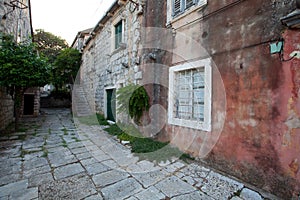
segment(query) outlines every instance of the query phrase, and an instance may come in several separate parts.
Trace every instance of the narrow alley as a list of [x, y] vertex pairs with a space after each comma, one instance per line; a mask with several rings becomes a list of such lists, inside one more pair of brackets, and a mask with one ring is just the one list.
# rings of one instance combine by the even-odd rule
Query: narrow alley
[[156, 164], [146, 160], [141, 160], [132, 154], [129, 148], [118, 142], [114, 137], [107, 134], [100, 125], [91, 126], [81, 125], [76, 127], [69, 109], [44, 109], [42, 115], [37, 118], [23, 118], [23, 124], [24, 131], [0, 137], [0, 199], [26, 200], [33, 199], [127, 199], [135, 200], [140, 199], [172, 199], [176, 200], [183, 199], [235, 199], [261, 199], [265, 198], [276, 199], [271, 196], [262, 196], [257, 192], [249, 189], [242, 183], [222, 175], [210, 169], [194, 163], [187, 163], [180, 160], [172, 160]]

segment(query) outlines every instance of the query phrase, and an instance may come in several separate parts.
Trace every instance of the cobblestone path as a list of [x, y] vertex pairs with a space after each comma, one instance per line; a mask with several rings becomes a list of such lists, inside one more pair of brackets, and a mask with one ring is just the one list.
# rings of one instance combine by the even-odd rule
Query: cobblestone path
[[243, 183], [236, 181], [195, 163], [188, 164], [180, 160], [167, 161], [156, 164], [146, 160], [141, 160], [132, 154], [129, 148], [119, 143], [116, 139], [105, 132], [101, 126], [85, 126], [75, 127], [70, 110], [66, 109], [48, 109], [38, 118], [25, 118], [26, 126], [23, 132], [0, 136], [0, 200], [10, 199], [14, 200], [45, 199], [85, 199], [89, 200], [96, 199], [113, 199], [148, 200], [163, 199], [182, 200], [193, 199], [197, 200], [206, 199], [226, 200], [251, 199], [259, 200], [263, 198], [260, 194], [246, 187]]

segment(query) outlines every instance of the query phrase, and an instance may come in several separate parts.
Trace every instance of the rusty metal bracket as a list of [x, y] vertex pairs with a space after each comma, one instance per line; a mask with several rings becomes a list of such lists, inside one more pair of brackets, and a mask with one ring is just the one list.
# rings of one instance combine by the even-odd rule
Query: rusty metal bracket
[[136, 9], [140, 9], [141, 7], [141, 10], [139, 10], [139, 14], [143, 13], [144, 5], [143, 3], [139, 3], [135, 1], [131, 0], [128, 1], [133, 4], [134, 4], [134, 8], [129, 10], [132, 12], [136, 11]]
[[10, 3], [4, 2], [4, 5], [6, 5], [13, 8], [14, 10], [15, 8], [22, 9], [27, 9], [28, 7], [28, 6], [24, 4], [25, 3], [18, 1], [20, 0], [11, 0], [13, 1], [8, 2]]

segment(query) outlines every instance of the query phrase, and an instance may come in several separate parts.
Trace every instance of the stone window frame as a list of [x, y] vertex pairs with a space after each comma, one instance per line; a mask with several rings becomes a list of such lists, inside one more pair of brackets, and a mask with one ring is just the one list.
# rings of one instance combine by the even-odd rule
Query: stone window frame
[[[120, 16], [119, 16], [113, 20], [111, 28], [111, 40], [112, 38], [111, 45], [112, 43], [111, 47], [112, 51], [113, 52], [123, 47], [122, 42], [123, 44], [125, 40], [124, 36], [125, 38], [125, 20]], [[115, 40], [116, 34], [116, 25], [118, 25], [121, 21], [122, 23], [122, 32], [120, 45], [116, 46], [116, 38]]]
[[123, 40], [123, 23], [124, 22], [120, 21], [114, 26], [115, 28], [115, 35], [114, 33], [115, 39], [115, 49], [121, 48], [120, 47]]
[[[192, 62], [186, 62], [186, 63], [170, 67], [169, 72], [169, 84], [168, 107], [168, 124], [186, 127], [199, 130], [207, 131], [207, 132], [211, 131], [211, 121], [212, 99], [212, 66], [211, 68], [212, 63], [210, 58], [204, 59]], [[191, 70], [196, 70], [194, 69], [204, 71], [205, 86], [204, 91], [204, 120], [184, 119], [178, 118], [175, 113], [176, 113], [176, 96], [177, 84], [176, 79], [179, 72]]]

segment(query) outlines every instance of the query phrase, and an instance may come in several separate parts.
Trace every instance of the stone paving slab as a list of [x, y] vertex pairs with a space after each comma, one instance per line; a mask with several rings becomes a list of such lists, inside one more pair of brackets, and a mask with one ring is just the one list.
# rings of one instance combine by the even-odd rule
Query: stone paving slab
[[224, 199], [264, 199], [260, 194], [247, 188], [241, 183], [213, 171], [196, 163], [188, 164], [176, 159], [162, 161], [158, 164], [145, 160], [141, 160], [137, 156], [132, 154], [130, 148], [121, 144], [118, 140], [103, 131], [104, 126], [90, 126], [73, 124], [70, 109], [44, 109], [45, 115], [38, 118], [28, 118], [24, 119], [29, 125], [38, 124], [42, 127], [22, 133], [15, 133], [9, 136], [0, 136], [0, 199], [20, 199], [24, 200], [31, 199], [85, 199], [89, 200], [124, 199], [135, 200], [154, 199], [172, 199], [176, 200], [195, 199], [211, 199], [215, 200]]
[[93, 175], [94, 175], [105, 172], [109, 170], [110, 170], [110, 168], [103, 164], [98, 162], [88, 165], [86, 165], [85, 168], [88, 174], [92, 176]]
[[52, 173], [49, 172], [49, 173], [40, 174], [35, 176], [31, 176], [28, 181], [29, 185], [29, 187], [38, 187], [40, 185], [50, 182], [54, 181], [54, 179]]
[[39, 189], [40, 191], [39, 195], [39, 199], [67, 199], [78, 200], [92, 195], [97, 194], [97, 191], [91, 180], [86, 176], [83, 174], [79, 174], [81, 175], [76, 175], [68, 178], [56, 181], [55, 181], [40, 185]]
[[103, 200], [103, 197], [99, 194], [95, 194], [97, 195], [88, 196], [90, 197], [85, 198], [85, 200]]
[[27, 188], [28, 184], [28, 180], [24, 180], [20, 181], [8, 184], [4, 186], [0, 187], [0, 197], [4, 196], [8, 196], [16, 192], [17, 191], [21, 191]]
[[46, 158], [40, 157], [36, 157], [28, 160], [25, 160], [23, 166], [24, 170], [27, 170], [35, 168], [40, 167], [47, 165], [48, 165], [48, 162]]
[[23, 189], [25, 190], [20, 190], [15, 192], [10, 195], [10, 199], [19, 200], [23, 200], [27, 199], [29, 200], [38, 198], [38, 187], [32, 187], [34, 188]]
[[148, 200], [161, 199], [165, 199], [166, 196], [163, 193], [153, 186], [135, 195], [134, 196], [138, 199]]
[[101, 188], [118, 182], [122, 180], [126, 179], [131, 175], [129, 174], [121, 171], [115, 170], [110, 170], [112, 171], [103, 172], [105, 173], [98, 174], [92, 177], [92, 178], [94, 182], [97, 187], [101, 187]]
[[175, 176], [172, 176], [168, 178], [163, 180], [154, 186], [162, 192], [168, 197], [171, 198], [177, 196], [181, 194], [185, 194], [193, 192], [197, 189], [193, 187], [185, 182], [181, 180]]
[[188, 200], [186, 199], [191, 200], [210, 200], [213, 198], [209, 196], [208, 196], [203, 193], [199, 191], [195, 191], [189, 194], [180, 195], [173, 198], [171, 199], [174, 200]]
[[158, 171], [153, 171], [141, 173], [131, 173], [134, 178], [143, 185], [144, 188], [147, 188], [153, 185], [166, 178], [169, 174], [164, 171], [160, 170], [156, 170]]
[[256, 192], [246, 188], [244, 188], [241, 192], [240, 196], [242, 199], [253, 200], [262, 200], [262, 197]]
[[11, 175], [6, 175], [1, 177], [0, 180], [0, 186], [8, 184], [13, 183], [20, 180], [21, 179], [21, 175], [19, 174], [9, 174]]
[[104, 197], [104, 199], [110, 200], [110, 199], [114, 200], [119, 199], [125, 199], [128, 197], [137, 193], [143, 189], [141, 185], [134, 179], [133, 178], [129, 178], [124, 180], [123, 180], [107, 187], [101, 190]]
[[45, 165], [45, 166], [34, 168], [31, 169], [27, 171], [23, 171], [23, 176], [24, 178], [28, 178], [36, 176], [40, 174], [48, 173], [49, 172], [50, 174], [51, 170], [51, 167], [49, 165]]
[[206, 194], [217, 199], [222, 200], [226, 200], [231, 197], [234, 196], [234, 192], [235, 193], [242, 189], [244, 186], [243, 184], [224, 176], [212, 171], [213, 172], [210, 172], [206, 179], [207, 179], [204, 183], [204, 184], [201, 188], [202, 191]]
[[54, 171], [54, 178], [57, 180], [61, 179], [74, 175], [81, 173], [85, 171], [83, 167], [78, 163], [74, 163], [76, 164], [71, 164], [57, 168]]

